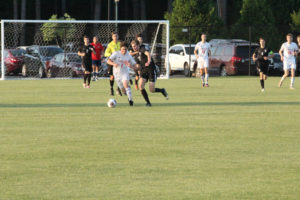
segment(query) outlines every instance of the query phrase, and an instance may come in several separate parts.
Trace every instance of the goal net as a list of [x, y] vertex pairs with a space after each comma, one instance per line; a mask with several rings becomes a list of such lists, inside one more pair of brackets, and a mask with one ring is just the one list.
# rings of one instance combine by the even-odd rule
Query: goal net
[[[165, 78], [169, 78], [168, 65], [169, 31], [169, 21], [84, 21], [58, 20], [1, 20], [1, 79], [4, 80], [10, 78], [64, 78], [81, 77], [83, 73], [81, 65], [81, 59], [77, 54], [79, 48], [83, 43], [83, 36], [87, 35], [92, 43], [93, 36], [97, 36], [104, 47], [105, 48], [112, 39], [110, 34], [114, 31], [118, 32], [120, 40], [125, 41], [129, 46], [131, 41], [135, 38], [137, 34], [141, 34], [143, 38], [143, 43], [149, 46], [152, 57], [160, 73], [158, 77]], [[107, 71], [106, 59], [102, 58], [99, 77], [104, 77], [108, 76]]]

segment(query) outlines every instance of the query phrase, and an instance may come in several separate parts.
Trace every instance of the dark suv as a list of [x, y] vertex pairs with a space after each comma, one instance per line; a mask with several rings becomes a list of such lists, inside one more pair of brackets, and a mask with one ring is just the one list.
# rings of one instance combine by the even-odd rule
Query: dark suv
[[[211, 53], [210, 65], [209, 70], [211, 74], [215, 74], [223, 76], [230, 75], [249, 75], [249, 70], [252, 75], [256, 74], [256, 66], [252, 59], [252, 56], [255, 50], [255, 49], [260, 46], [256, 43], [250, 43], [249, 41], [237, 39], [214, 39], [209, 42], [212, 48]], [[250, 49], [250, 54], [248, 53]], [[250, 61], [250, 65], [249, 64]]]
[[45, 77], [47, 65], [49, 64], [50, 59], [59, 53], [63, 53], [63, 49], [57, 46], [39, 46], [33, 45], [35, 46], [30, 46], [26, 48], [26, 53], [24, 56], [24, 62], [22, 68], [22, 75], [25, 76], [37, 76], [41, 78]]

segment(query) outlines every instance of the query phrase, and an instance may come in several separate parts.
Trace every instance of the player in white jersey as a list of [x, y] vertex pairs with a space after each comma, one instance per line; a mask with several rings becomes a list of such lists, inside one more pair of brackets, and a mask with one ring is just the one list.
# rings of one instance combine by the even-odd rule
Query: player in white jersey
[[131, 90], [129, 83], [129, 79], [130, 80], [128, 67], [133, 69], [134, 70], [138, 70], [137, 64], [136, 63], [132, 56], [128, 53], [126, 44], [121, 42], [120, 47], [120, 51], [117, 51], [112, 54], [109, 58], [107, 62], [108, 64], [113, 66], [114, 67], [113, 72], [113, 74], [118, 85], [122, 92], [127, 94], [128, 99], [130, 107], [131, 106], [133, 106], [133, 102]]
[[[199, 69], [200, 69], [200, 74], [202, 82], [202, 87], [206, 86], [206, 87], [210, 86], [208, 84], [208, 76], [209, 76], [208, 72], [209, 62], [209, 57], [211, 54], [211, 47], [209, 43], [207, 42], [206, 41], [206, 34], [203, 33], [201, 36], [201, 42], [198, 42], [195, 47], [194, 53], [196, 57]], [[206, 75], [204, 77], [203, 73], [204, 74]], [[197, 52], [198, 50], [198, 54]], [[204, 73], [203, 72], [204, 70]]]
[[285, 78], [289, 75], [289, 71], [291, 71], [291, 78], [290, 89], [294, 89], [294, 82], [295, 76], [296, 62], [295, 58], [296, 54], [298, 51], [298, 47], [296, 43], [292, 42], [293, 40], [293, 35], [291, 34], [287, 34], [286, 38], [287, 42], [283, 43], [280, 49], [279, 53], [281, 57], [281, 61], [283, 61], [283, 64], [284, 74], [281, 79], [279, 83], [279, 87], [281, 87]]

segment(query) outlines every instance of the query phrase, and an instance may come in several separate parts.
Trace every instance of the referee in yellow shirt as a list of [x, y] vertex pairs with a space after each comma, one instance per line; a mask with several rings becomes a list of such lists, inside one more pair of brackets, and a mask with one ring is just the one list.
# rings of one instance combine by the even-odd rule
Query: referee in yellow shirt
[[[105, 51], [105, 57], [109, 58], [112, 54], [113, 53], [120, 50], [120, 41], [118, 41], [118, 33], [116, 32], [112, 32], [112, 40], [108, 45]], [[110, 95], [114, 96], [114, 90], [113, 88], [114, 84], [113, 67], [112, 65], [107, 64], [108, 66], [108, 73], [110, 76], [110, 86], [111, 90]], [[123, 95], [122, 94], [119, 88], [118, 87], [118, 91], [119, 95]]]

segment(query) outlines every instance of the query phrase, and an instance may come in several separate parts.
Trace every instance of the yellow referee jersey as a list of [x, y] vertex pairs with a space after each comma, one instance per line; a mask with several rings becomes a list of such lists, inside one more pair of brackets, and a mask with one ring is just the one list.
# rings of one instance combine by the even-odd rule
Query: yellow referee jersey
[[116, 51], [119, 51], [120, 49], [120, 43], [118, 40], [116, 44], [114, 41], [111, 41], [108, 45], [105, 51], [105, 52], [104, 56], [107, 57], [111, 56], [112, 53]]

